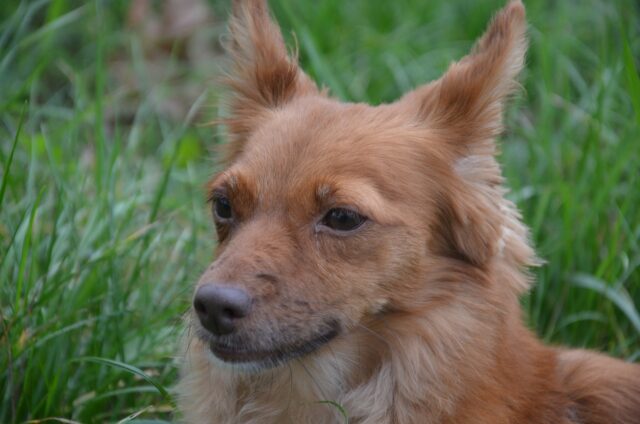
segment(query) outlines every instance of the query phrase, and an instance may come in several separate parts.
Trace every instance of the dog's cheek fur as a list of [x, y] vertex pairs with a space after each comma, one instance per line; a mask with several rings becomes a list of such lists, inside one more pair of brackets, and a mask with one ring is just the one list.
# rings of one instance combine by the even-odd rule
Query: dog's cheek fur
[[326, 289], [334, 291], [332, 296], [339, 312], [346, 318], [348, 326], [359, 323], [365, 315], [382, 312], [398, 293], [406, 293], [407, 289], [418, 283], [420, 257], [426, 252], [425, 243], [420, 243], [421, 237], [415, 232], [403, 227], [381, 228], [372, 223], [370, 229], [365, 229], [362, 235], [355, 235], [341, 240], [333, 238], [320, 242], [317, 260], [320, 265], [317, 272], [320, 281], [328, 281]]

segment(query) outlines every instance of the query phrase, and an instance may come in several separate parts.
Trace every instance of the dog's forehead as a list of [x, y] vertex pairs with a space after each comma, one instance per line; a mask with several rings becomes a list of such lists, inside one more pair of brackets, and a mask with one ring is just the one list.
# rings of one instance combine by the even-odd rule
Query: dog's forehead
[[302, 101], [277, 111], [253, 132], [248, 140], [240, 157], [224, 174], [236, 176], [251, 200], [252, 209], [285, 211], [303, 216], [331, 204], [355, 207], [377, 215], [383, 221], [395, 221], [380, 216], [385, 204], [406, 204], [430, 192], [429, 184], [433, 184], [435, 171], [445, 163], [438, 153], [438, 144], [429, 138], [429, 132], [421, 123], [412, 121], [391, 105], [373, 106], [361, 104], [345, 104], [329, 100], [311, 101]]
[[253, 150], [260, 153], [273, 153], [274, 157], [280, 153], [279, 149], [287, 149], [287, 159], [303, 159], [307, 156], [320, 152], [327, 154], [357, 145], [364, 138], [370, 139], [383, 129], [383, 124], [388, 124], [388, 117], [382, 115], [392, 115], [382, 107], [378, 108], [363, 104], [355, 104], [343, 103], [327, 99], [311, 97], [300, 99], [282, 108], [274, 110], [271, 114], [250, 138], [246, 151], [251, 154]]
[[398, 167], [407, 167], [411, 158], [421, 155], [421, 131], [404, 117], [388, 105], [374, 107], [364, 104], [341, 103], [330, 99], [302, 99], [274, 112], [272, 116], [251, 135], [239, 164], [241, 168], [247, 169], [260, 181], [266, 184], [288, 185], [312, 178], [317, 180], [330, 179], [335, 176], [369, 179], [378, 179], [385, 176], [385, 169], [393, 166], [396, 161], [401, 162]]

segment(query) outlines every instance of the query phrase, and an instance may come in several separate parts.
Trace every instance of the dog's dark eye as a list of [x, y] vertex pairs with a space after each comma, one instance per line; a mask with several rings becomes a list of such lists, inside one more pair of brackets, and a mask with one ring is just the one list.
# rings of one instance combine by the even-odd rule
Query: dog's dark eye
[[231, 205], [228, 198], [223, 196], [219, 196], [214, 199], [213, 204], [213, 211], [215, 218], [222, 220], [228, 220], [232, 218], [232, 210]]
[[322, 224], [334, 230], [344, 232], [353, 230], [361, 226], [365, 222], [367, 218], [354, 211], [343, 208], [335, 208], [328, 211], [328, 213], [322, 218]]

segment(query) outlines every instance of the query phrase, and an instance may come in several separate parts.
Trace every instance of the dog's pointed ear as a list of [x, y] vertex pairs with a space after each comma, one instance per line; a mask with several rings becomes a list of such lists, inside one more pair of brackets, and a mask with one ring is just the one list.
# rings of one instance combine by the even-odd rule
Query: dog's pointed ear
[[241, 142], [254, 128], [256, 124], [269, 110], [277, 108], [290, 101], [296, 96], [318, 92], [316, 85], [302, 72], [297, 63], [297, 54], [289, 55], [278, 25], [272, 20], [265, 0], [233, 0], [233, 13], [229, 23], [229, 37], [224, 46], [232, 61], [231, 68], [227, 73], [224, 82], [231, 92], [230, 109], [228, 118], [224, 120], [232, 139], [230, 156], [234, 156], [234, 150], [242, 151]]
[[523, 66], [527, 47], [525, 9], [520, 0], [513, 0], [494, 17], [486, 32], [478, 41], [469, 55], [457, 62], [452, 64], [442, 78], [408, 94], [402, 101], [409, 102], [425, 124], [441, 133], [444, 132], [452, 147], [464, 154], [476, 153], [476, 148], [491, 147], [493, 140], [502, 130], [502, 116], [504, 104], [509, 95], [517, 85], [516, 79]]
[[478, 41], [470, 54], [451, 66], [443, 77], [406, 95], [400, 102], [419, 116], [420, 121], [446, 145], [445, 150], [451, 153], [454, 177], [457, 182], [456, 187], [448, 187], [443, 195], [441, 218], [437, 226], [439, 231], [437, 241], [441, 249], [480, 267], [499, 252], [505, 216], [501, 173], [494, 156], [496, 151], [495, 138], [502, 130], [502, 116], [505, 102], [517, 84], [516, 79], [523, 66], [527, 46], [525, 10], [520, 0], [512, 0], [494, 18], [486, 32]]

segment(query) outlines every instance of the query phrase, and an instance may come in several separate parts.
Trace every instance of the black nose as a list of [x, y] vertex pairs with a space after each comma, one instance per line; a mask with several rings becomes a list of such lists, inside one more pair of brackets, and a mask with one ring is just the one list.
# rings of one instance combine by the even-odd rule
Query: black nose
[[195, 310], [202, 325], [213, 334], [218, 335], [224, 335], [232, 333], [235, 329], [238, 320], [248, 315], [251, 304], [251, 298], [244, 290], [232, 287], [210, 284], [203, 284], [196, 292], [193, 304]]

